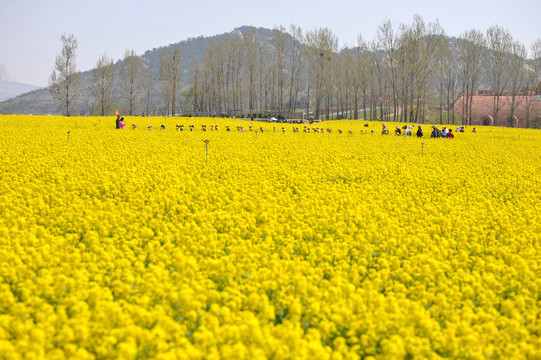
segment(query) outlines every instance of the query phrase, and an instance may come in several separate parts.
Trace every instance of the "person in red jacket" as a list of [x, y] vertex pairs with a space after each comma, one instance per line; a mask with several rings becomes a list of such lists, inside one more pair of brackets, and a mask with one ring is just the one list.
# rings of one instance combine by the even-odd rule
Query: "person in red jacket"
[[454, 134], [453, 134], [451, 129], [450, 128], [446, 136], [447, 138], [452, 139], [454, 138]]

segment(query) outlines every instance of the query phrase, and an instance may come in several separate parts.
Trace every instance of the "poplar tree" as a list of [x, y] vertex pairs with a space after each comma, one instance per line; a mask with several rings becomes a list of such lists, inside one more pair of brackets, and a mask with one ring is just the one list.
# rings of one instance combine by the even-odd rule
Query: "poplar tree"
[[472, 119], [472, 109], [473, 95], [475, 90], [480, 83], [483, 77], [483, 64], [486, 41], [484, 36], [479, 30], [470, 30], [461, 34], [457, 47], [458, 59], [458, 64], [460, 71], [460, 81], [462, 89], [463, 112], [464, 116], [463, 123], [471, 125]]
[[538, 38], [531, 46], [531, 55], [533, 66], [535, 72], [536, 84], [536, 93], [541, 93], [541, 38]]
[[162, 50], [160, 54], [160, 59], [159, 74], [160, 78], [163, 82], [163, 96], [167, 109], [171, 109], [171, 114], [174, 115], [176, 111], [175, 106], [177, 102], [177, 91], [180, 86], [181, 64], [181, 51], [179, 47], [173, 49], [169, 47]]
[[80, 75], [77, 71], [76, 66], [76, 57], [77, 41], [73, 34], [68, 35], [64, 34], [61, 36], [62, 46], [62, 52], [56, 56], [55, 66], [50, 76], [49, 83], [49, 89], [51, 94], [65, 109], [65, 115], [70, 117], [74, 104], [79, 96], [80, 84]]
[[144, 66], [142, 58], [136, 54], [134, 50], [126, 50], [123, 64], [120, 70], [120, 75], [121, 95], [127, 107], [128, 113], [130, 116], [134, 114], [137, 101], [143, 88], [145, 77], [144, 79], [143, 68]]
[[108, 58], [106, 54], [103, 54], [97, 61], [95, 69], [93, 69], [93, 75], [91, 87], [91, 95], [99, 106], [101, 117], [107, 114], [112, 108], [113, 103], [112, 98], [112, 86], [114, 78], [115, 70], [112, 58]]
[[307, 32], [305, 39], [309, 49], [307, 55], [308, 60], [309, 76], [313, 79], [315, 88], [315, 118], [319, 119], [323, 105], [324, 100], [328, 101], [331, 95], [329, 92], [330, 88], [329, 84], [333, 58], [331, 57], [338, 51], [338, 39], [330, 29], [326, 28], [322, 28]]
[[488, 68], [489, 82], [494, 92], [493, 104], [494, 112], [494, 123], [495, 125], [499, 124], [499, 111], [504, 104], [500, 104], [500, 98], [503, 92], [507, 87], [510, 80], [509, 72], [510, 54], [512, 49], [513, 39], [509, 31], [497, 25], [493, 25], [487, 31], [486, 36], [488, 48], [490, 51], [488, 53]]
[[523, 89], [527, 84], [527, 76], [529, 71], [527, 71], [526, 64], [527, 51], [524, 44], [517, 40], [512, 42], [511, 49], [511, 60], [509, 65], [510, 73], [510, 81], [509, 88], [511, 92], [510, 107], [510, 115], [505, 126], [514, 127], [518, 125], [518, 120], [515, 115], [520, 101], [525, 95], [525, 90]]

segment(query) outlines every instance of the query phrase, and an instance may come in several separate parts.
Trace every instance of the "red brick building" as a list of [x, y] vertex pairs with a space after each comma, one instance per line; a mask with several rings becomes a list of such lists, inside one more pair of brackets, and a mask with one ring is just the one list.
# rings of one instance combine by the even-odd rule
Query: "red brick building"
[[[530, 91], [521, 91], [515, 95], [513, 117], [511, 113], [513, 99], [512, 93], [504, 92], [499, 98], [498, 124], [496, 124], [496, 118], [494, 108], [494, 91], [490, 90], [479, 90], [474, 92], [472, 99], [472, 116], [471, 125], [481, 125], [500, 126], [541, 128], [541, 95], [535, 95]], [[456, 114], [464, 117], [463, 106], [464, 98], [462, 94], [453, 102], [453, 108]]]

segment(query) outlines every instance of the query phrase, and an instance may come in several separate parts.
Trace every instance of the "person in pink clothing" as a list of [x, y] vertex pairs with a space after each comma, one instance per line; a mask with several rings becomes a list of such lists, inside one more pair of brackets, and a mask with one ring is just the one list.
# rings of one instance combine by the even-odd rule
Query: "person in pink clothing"
[[119, 128], [121, 129], [125, 129], [125, 124], [123, 116], [120, 120], [119, 124]]

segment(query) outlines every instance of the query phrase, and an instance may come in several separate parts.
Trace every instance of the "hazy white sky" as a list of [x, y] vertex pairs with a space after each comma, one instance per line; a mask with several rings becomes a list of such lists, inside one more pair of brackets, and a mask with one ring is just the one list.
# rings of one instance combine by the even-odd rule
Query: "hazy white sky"
[[485, 32], [487, 28], [496, 23], [506, 28], [529, 48], [533, 41], [541, 37], [541, 0], [460, 0], [452, 1], [418, 0], [369, 1], [359, 0], [299, 0], [239, 0], [183, 1], [161, 0], [144, 1], [140, 0], [0, 0], [0, 64], [4, 64], [8, 73], [19, 82], [42, 86], [47, 86], [49, 76], [53, 68], [55, 57], [61, 50], [60, 38], [63, 33], [74, 34], [78, 42], [77, 59], [78, 70], [84, 71], [93, 68], [99, 56], [104, 53], [116, 61], [122, 58], [126, 49], [134, 49], [139, 55], [148, 50], [202, 35], [207, 36], [224, 33], [244, 25], [271, 28], [279, 24], [287, 28], [292, 24], [299, 26], [305, 31], [323, 27], [331, 29], [339, 39], [341, 46], [354, 46], [359, 33], [366, 40], [372, 40], [379, 25], [389, 18], [396, 27], [401, 23], [411, 24], [414, 14], [420, 14], [426, 23], [438, 20], [449, 36], [458, 36], [466, 30], [476, 29]]

